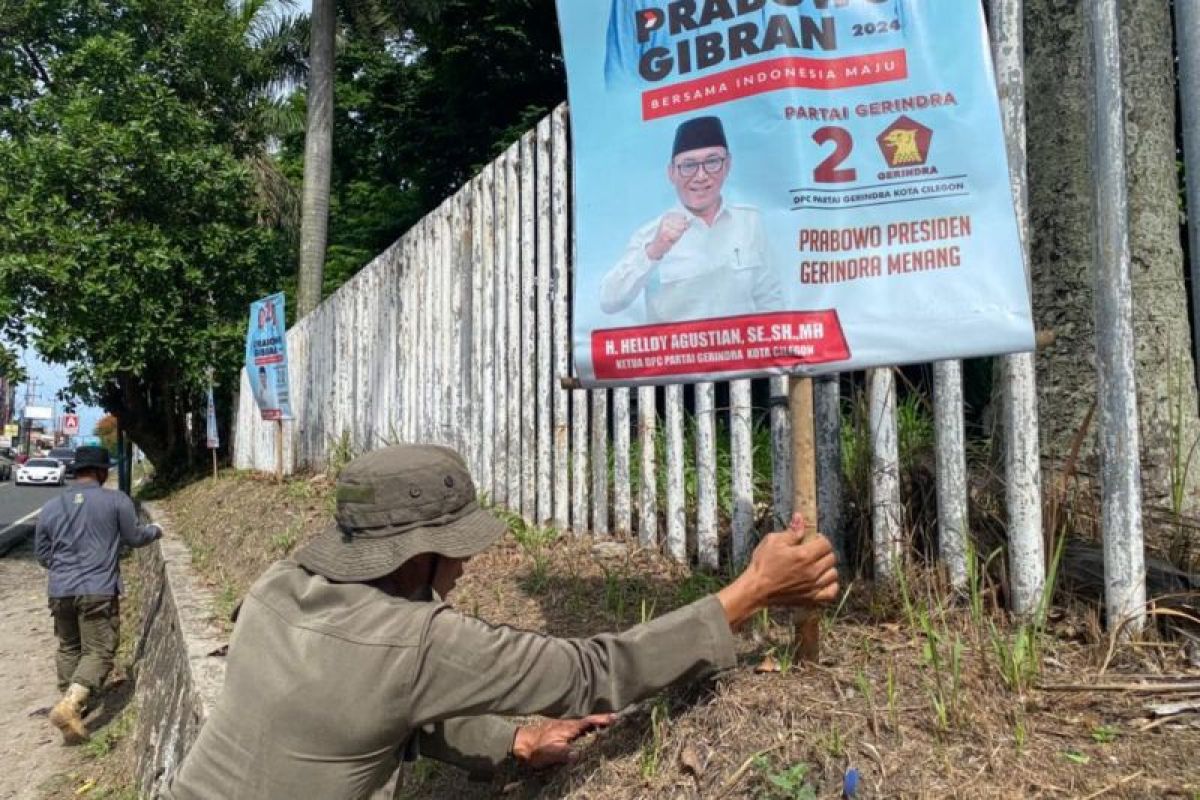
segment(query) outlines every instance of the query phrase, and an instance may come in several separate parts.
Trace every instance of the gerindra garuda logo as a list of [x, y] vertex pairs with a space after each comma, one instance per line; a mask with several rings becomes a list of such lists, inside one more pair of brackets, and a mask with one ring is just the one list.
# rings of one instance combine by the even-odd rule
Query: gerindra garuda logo
[[923, 166], [927, 163], [933, 135], [933, 130], [905, 116], [901, 116], [885, 129], [876, 139], [887, 165], [895, 170]]

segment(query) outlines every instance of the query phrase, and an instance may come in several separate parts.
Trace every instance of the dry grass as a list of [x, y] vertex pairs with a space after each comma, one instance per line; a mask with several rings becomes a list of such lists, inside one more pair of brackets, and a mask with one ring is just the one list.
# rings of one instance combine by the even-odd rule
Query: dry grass
[[227, 625], [230, 612], [252, 583], [271, 563], [285, 556], [329, 523], [332, 509], [332, 484], [323, 474], [294, 477], [280, 483], [260, 473], [227, 470], [221, 472], [218, 479], [203, 478], [173, 493], [162, 501], [172, 524], [191, 549], [194, 563], [201, 575], [218, 594], [220, 605], [214, 614]]
[[[983, 596], [974, 613], [969, 602], [950, 602], [934, 576], [914, 574], [903, 596], [877, 594], [860, 584], [852, 585], [844, 605], [827, 619], [819, 665], [796, 665], [784, 673], [756, 674], [753, 669], [769, 651], [781, 656], [788, 651], [789, 618], [783, 614], [749, 625], [740, 638], [741, 666], [707, 685], [684, 688], [633, 709], [612, 730], [590, 737], [573, 767], [539, 775], [506, 774], [489, 784], [472, 784], [452, 769], [424, 761], [406, 769], [401, 796], [413, 798], [703, 798], [736, 797], [773, 798], [839, 797], [847, 769], [860, 773], [859, 797], [1015, 798], [1026, 797], [1200, 797], [1200, 725], [1195, 716], [1155, 724], [1145, 707], [1165, 699], [1131, 691], [1045, 691], [1038, 686], [1068, 683], [1091, 687], [1110, 649], [1092, 609], [1056, 610], [1039, 642], [1037, 673], [1015, 682], [1001, 667], [996, 642], [1012, 645], [1017, 634]], [[716, 578], [694, 574], [652, 553], [633, 549], [603, 558], [584, 540], [557, 539], [515, 524], [513, 535], [471, 563], [452, 601], [464, 612], [561, 636], [578, 636], [632, 625], [697, 598], [719, 584]], [[329, 490], [323, 481], [270, 482], [232, 474], [184, 489], [166, 501], [174, 521], [198, 553], [199, 567], [215, 585], [239, 595], [263, 567], [325, 523]], [[1175, 645], [1153, 641], [1116, 651], [1105, 681], [1129, 681], [1129, 674], [1182, 674], [1187, 667]]]

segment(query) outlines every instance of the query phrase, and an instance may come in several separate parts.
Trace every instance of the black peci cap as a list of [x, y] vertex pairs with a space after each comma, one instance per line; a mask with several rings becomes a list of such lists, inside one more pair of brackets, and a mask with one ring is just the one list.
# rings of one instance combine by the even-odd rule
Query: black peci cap
[[672, 159], [683, 152], [710, 147], [728, 147], [721, 120], [715, 116], [706, 116], [688, 120], [679, 125], [676, 131], [672, 153]]

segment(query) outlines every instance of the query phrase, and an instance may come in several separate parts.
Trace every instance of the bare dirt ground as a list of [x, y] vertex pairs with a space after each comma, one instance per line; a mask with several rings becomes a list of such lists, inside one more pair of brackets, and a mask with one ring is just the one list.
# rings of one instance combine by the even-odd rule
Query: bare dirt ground
[[[122, 611], [122, 645], [102, 698], [84, 717], [93, 741], [81, 747], [63, 747], [60, 734], [47, 720], [48, 710], [57, 700], [54, 657], [56, 642], [45, 593], [45, 573], [35, 562], [31, 538], [0, 557], [0, 729], [0, 800], [135, 800], [127, 786], [133, 761], [128, 741], [123, 739], [131, 719], [126, 712], [134, 687], [126, 678], [133, 632], [136, 628], [136, 604], [127, 593]], [[137, 591], [127, 580], [127, 592]]]
[[78, 757], [61, 745], [61, 739], [44, 714], [56, 700], [54, 656], [55, 640], [45, 593], [45, 573], [34, 560], [31, 541], [27, 541], [0, 559], [0, 688], [0, 728], [3, 732], [0, 741], [0, 800], [41, 798], [41, 787], [58, 774], [71, 768]]
[[[882, 595], [860, 581], [851, 583], [844, 606], [826, 616], [819, 665], [786, 664], [791, 620], [784, 614], [758, 620], [739, 636], [740, 666], [708, 684], [677, 691], [632, 710], [617, 726], [584, 742], [578, 764], [543, 775], [508, 773], [487, 784], [470, 783], [455, 770], [424, 760], [406, 771], [398, 798], [455, 798], [762, 798], [781, 800], [841, 797], [848, 772], [857, 773], [859, 798], [1200, 798], [1200, 674], [1193, 654], [1152, 636], [1136, 647], [1110, 647], [1093, 608], [1056, 609], [1037, 643], [1036, 671], [1018, 676], [1005, 666], [1003, 650], [1020, 650], [1018, 633], [983, 592], [974, 611], [966, 601], [950, 599], [934, 578], [914, 570], [905, 594]], [[636, 547], [594, 548], [590, 539], [548, 538], [518, 525], [500, 545], [472, 561], [452, 600], [463, 612], [565, 637], [623, 628], [687, 603], [720, 585], [720, 577], [699, 575]], [[283, 483], [232, 473], [176, 492], [165, 500], [175, 525], [198, 555], [199, 568], [224, 596], [214, 615], [222, 616], [260, 571], [320, 528], [329, 518], [329, 482], [320, 477]], [[1158, 717], [1152, 707], [1170, 703], [1194, 704], [1194, 710]], [[783, 661], [781, 672], [759, 674], [755, 669], [769, 653]]]

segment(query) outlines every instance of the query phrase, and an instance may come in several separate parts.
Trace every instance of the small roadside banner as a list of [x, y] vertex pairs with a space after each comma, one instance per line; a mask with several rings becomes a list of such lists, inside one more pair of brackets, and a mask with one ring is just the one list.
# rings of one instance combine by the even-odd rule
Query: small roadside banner
[[206, 433], [206, 445], [208, 449], [218, 449], [220, 445], [212, 386], [210, 381], [207, 392]]
[[277, 293], [251, 303], [246, 343], [245, 367], [250, 387], [263, 420], [289, 420], [293, 418], [290, 404], [285, 321], [285, 297], [283, 293]]

